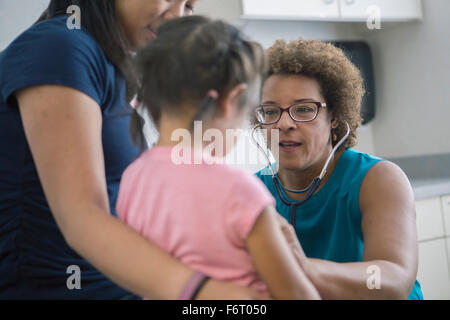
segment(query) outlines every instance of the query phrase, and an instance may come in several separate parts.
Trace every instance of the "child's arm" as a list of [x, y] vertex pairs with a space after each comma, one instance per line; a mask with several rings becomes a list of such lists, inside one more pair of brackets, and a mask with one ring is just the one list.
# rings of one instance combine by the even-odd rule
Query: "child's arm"
[[257, 270], [262, 279], [266, 284], [273, 298], [285, 300], [290, 299], [320, 299], [320, 295], [312, 283], [307, 277], [297, 262], [292, 252], [285, 239], [276, 216], [278, 214], [272, 206], [268, 206], [261, 213], [247, 239], [247, 246], [254, 261]]

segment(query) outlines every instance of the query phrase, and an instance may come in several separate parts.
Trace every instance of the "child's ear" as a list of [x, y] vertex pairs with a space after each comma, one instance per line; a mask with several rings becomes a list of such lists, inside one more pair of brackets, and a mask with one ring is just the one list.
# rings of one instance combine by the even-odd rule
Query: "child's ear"
[[222, 110], [222, 114], [225, 118], [229, 118], [233, 116], [233, 110], [238, 107], [240, 107], [239, 104], [242, 96], [246, 91], [248, 87], [247, 84], [239, 84], [234, 87], [222, 96], [219, 103]]

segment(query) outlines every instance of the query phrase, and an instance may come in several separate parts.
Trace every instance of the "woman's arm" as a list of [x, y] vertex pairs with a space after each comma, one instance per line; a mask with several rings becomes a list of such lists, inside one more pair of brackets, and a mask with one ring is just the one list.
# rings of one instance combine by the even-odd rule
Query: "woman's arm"
[[273, 207], [267, 207], [258, 218], [251, 232], [247, 239], [247, 245], [254, 262], [257, 270], [262, 279], [266, 284], [273, 298], [285, 300], [290, 299], [320, 299], [320, 295], [316, 289], [300, 267], [285, 240], [277, 220], [277, 213]]
[[[299, 263], [304, 267], [305, 271], [319, 291], [323, 298], [328, 299], [406, 299], [411, 291], [415, 281], [418, 267], [417, 246], [414, 201], [412, 190], [407, 178], [400, 168], [386, 160], [376, 164], [367, 174], [362, 184], [360, 194], [360, 206], [362, 214], [362, 229], [364, 240], [364, 247], [363, 262], [347, 263], [338, 263], [316, 259], [307, 259], [301, 254], [297, 256]], [[380, 289], [374, 288], [370, 290], [367, 282], [375, 278], [375, 270], [380, 270]]]
[[[58, 86], [40, 86], [21, 90], [16, 94], [26, 135], [47, 200], [57, 223], [68, 244], [100, 271], [119, 285], [138, 295], [154, 299], [176, 299], [192, 271], [117, 219], [111, 217], [107, 192], [101, 134], [102, 118], [100, 108], [94, 100], [82, 93], [70, 88]], [[254, 291], [211, 280], [200, 293], [199, 298], [204, 299], [228, 298], [235, 299], [258, 298]]]

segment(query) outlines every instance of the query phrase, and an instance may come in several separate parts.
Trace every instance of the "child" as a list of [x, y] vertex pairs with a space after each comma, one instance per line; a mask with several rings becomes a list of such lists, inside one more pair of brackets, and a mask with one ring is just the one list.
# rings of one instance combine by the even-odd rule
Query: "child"
[[[212, 21], [203, 17], [194, 16], [168, 21], [159, 28], [159, 37], [137, 56], [139, 70], [143, 73], [139, 99], [157, 124], [160, 135], [157, 145], [141, 155], [124, 173], [117, 203], [117, 211], [120, 218], [150, 240], [193, 269], [216, 279], [252, 287], [277, 299], [319, 299], [319, 295], [294, 258], [280, 228], [273, 198], [258, 179], [241, 170], [222, 164], [213, 163], [211, 155], [203, 156], [198, 163], [196, 156], [203, 153], [204, 144], [185, 138], [182, 143], [171, 139], [181, 133], [193, 133], [194, 121], [201, 121], [203, 133], [212, 128], [225, 136], [226, 130], [240, 128], [248, 108], [258, 105], [262, 78], [265, 68], [263, 50], [258, 44], [244, 40], [240, 32], [232, 26], [220, 21]], [[133, 131], [135, 140], [143, 141], [141, 127], [137, 126]], [[214, 148], [215, 153], [226, 154], [231, 146]]]

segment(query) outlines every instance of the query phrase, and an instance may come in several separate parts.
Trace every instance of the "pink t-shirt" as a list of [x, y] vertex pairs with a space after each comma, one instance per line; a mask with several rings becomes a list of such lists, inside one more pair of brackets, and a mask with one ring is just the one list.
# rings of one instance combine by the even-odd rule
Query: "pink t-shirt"
[[245, 171], [222, 164], [182, 164], [174, 164], [171, 159], [172, 147], [154, 147], [144, 153], [125, 170], [122, 179], [116, 207], [119, 218], [132, 227], [141, 234], [190, 267], [215, 279], [230, 281], [240, 285], [252, 287], [262, 292], [267, 292], [267, 288], [258, 275], [246, 246], [246, 239], [263, 209], [270, 205], [275, 206], [275, 200], [260, 180]]

